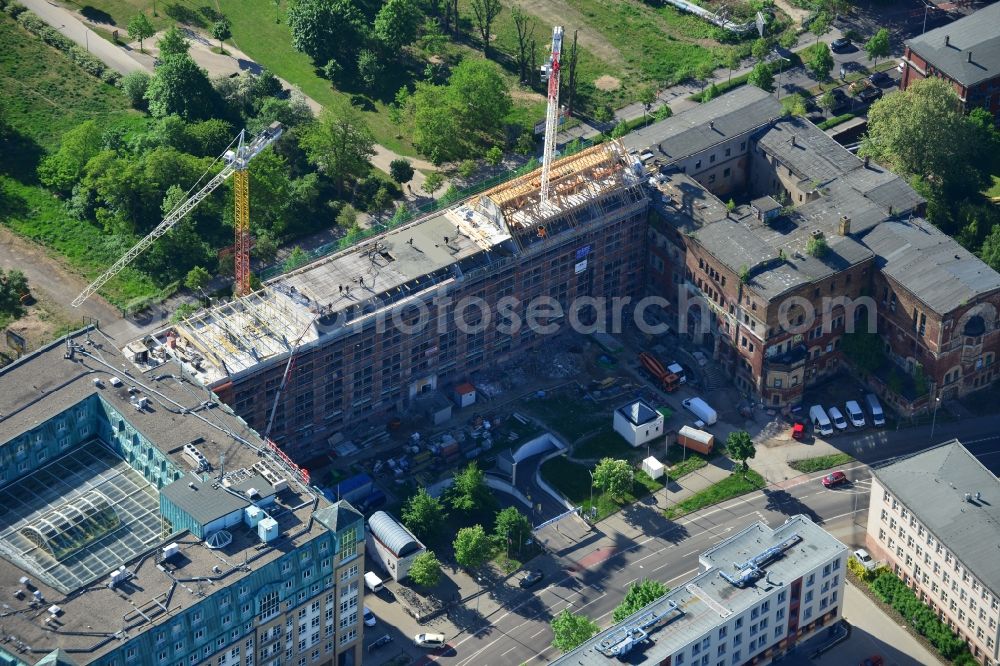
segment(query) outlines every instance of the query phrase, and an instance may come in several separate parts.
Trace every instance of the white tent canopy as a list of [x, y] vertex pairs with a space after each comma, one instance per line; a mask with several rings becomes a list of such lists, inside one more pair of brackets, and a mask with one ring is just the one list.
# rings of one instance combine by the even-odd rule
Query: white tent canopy
[[650, 456], [643, 461], [642, 470], [654, 480], [663, 476], [665, 472], [665, 467], [656, 457]]

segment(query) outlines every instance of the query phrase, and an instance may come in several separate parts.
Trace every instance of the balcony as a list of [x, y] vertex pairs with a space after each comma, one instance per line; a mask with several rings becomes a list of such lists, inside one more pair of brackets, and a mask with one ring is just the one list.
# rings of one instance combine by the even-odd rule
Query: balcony
[[790, 371], [804, 366], [808, 356], [808, 351], [805, 345], [798, 345], [785, 352], [769, 357], [766, 360], [769, 369], [777, 371]]

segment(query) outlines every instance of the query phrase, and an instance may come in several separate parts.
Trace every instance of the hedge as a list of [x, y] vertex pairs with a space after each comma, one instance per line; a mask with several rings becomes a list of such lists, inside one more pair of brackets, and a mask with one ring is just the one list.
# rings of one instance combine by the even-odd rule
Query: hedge
[[[734, 77], [727, 81], [714, 83], [716, 89], [719, 95], [746, 84], [751, 72], [747, 73]], [[687, 98], [690, 101], [701, 102], [705, 91], [703, 91], [692, 95]]]
[[843, 123], [855, 117], [855, 114], [851, 113], [847, 113], [834, 117], [830, 118], [818, 124], [817, 127], [821, 130], [825, 130]]
[[36, 35], [45, 43], [65, 53], [70, 60], [89, 74], [111, 85], [116, 85], [120, 82], [121, 76], [98, 59], [64, 35], [50, 26], [17, 2], [10, 2], [5, 6], [5, 11], [16, 19], [21, 26]]

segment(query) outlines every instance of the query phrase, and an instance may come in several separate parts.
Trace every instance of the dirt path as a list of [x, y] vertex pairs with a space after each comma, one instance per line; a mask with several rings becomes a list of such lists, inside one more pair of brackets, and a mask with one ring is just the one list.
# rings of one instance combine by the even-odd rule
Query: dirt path
[[801, 27], [803, 24], [803, 20], [809, 16], [810, 11], [805, 9], [800, 8], [793, 5], [786, 0], [775, 0], [775, 5], [779, 8], [787, 13], [792, 19], [794, 24]]
[[[568, 49], [572, 41], [572, 31], [576, 29], [568, 26], [579, 26], [579, 44], [600, 59], [616, 67], [622, 67], [625, 61], [620, 51], [604, 38], [601, 33], [587, 26], [587, 18], [565, 0], [524, 0], [521, 4], [525, 11], [537, 17], [543, 25], [567, 25], [567, 33], [564, 39], [564, 48]], [[540, 47], [540, 52], [547, 54], [550, 34], [548, 33], [534, 36]], [[508, 1], [508, 5], [514, 4]]]

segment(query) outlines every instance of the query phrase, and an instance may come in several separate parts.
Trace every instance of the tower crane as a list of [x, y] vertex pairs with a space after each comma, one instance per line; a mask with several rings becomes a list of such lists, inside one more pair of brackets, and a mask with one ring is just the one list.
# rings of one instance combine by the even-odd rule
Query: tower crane
[[541, 66], [541, 79], [548, 82], [547, 108], [542, 165], [540, 199], [542, 205], [547, 204], [549, 193], [549, 176], [551, 164], [554, 155], [559, 114], [560, 60], [560, 56], [564, 32], [562, 26], [554, 26], [553, 31], [550, 60]]
[[77, 307], [150, 247], [154, 241], [168, 232], [203, 200], [235, 173], [235, 213], [234, 217], [235, 237], [235, 292], [237, 296], [245, 295], [250, 289], [249, 242], [249, 180], [247, 170], [249, 162], [282, 135], [284, 129], [280, 123], [274, 122], [260, 134], [249, 141], [246, 140], [246, 131], [242, 130], [234, 142], [237, 148], [227, 150], [222, 157], [226, 164], [223, 169], [196, 193], [174, 207], [160, 223], [145, 237], [129, 250], [104, 273], [82, 291], [72, 302], [72, 306]]

